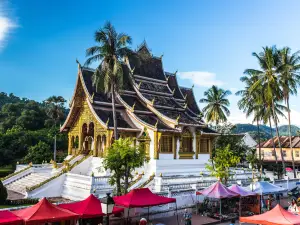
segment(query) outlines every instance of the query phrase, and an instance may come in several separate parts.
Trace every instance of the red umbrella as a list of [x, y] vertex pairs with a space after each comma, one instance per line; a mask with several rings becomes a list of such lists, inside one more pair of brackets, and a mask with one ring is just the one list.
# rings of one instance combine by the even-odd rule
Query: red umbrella
[[278, 205], [271, 210], [263, 214], [251, 216], [249, 217], [240, 217], [240, 222], [257, 224], [268, 225], [300, 225], [300, 216], [296, 215], [293, 214], [285, 210], [278, 204]]
[[76, 214], [68, 210], [64, 209], [52, 204], [45, 198], [43, 198], [40, 202], [33, 206], [24, 209], [13, 211], [14, 214], [21, 218], [28, 224], [44, 223], [51, 222], [59, 222], [65, 220], [74, 220], [80, 217]]
[[23, 220], [15, 215], [9, 211], [5, 210], [6, 211], [0, 211], [0, 225], [19, 225], [23, 223]]

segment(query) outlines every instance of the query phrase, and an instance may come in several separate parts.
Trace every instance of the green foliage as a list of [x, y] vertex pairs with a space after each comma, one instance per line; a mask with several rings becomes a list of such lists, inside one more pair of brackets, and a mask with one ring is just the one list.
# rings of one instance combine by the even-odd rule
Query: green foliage
[[[66, 154], [61, 151], [67, 149], [67, 135], [64, 133], [58, 133], [58, 128], [53, 127], [53, 123], [49, 123], [49, 120], [54, 120], [48, 116], [47, 112], [51, 110], [53, 106], [45, 103], [39, 103], [32, 100], [18, 98], [12, 94], [8, 95], [4, 93], [0, 93], [0, 166], [15, 164], [17, 161], [24, 162], [23, 158], [27, 155], [29, 148], [36, 145], [41, 141], [50, 146], [53, 146], [54, 135], [57, 134], [57, 149], [59, 149], [57, 161], [61, 161]], [[64, 120], [67, 110], [63, 108], [63, 112], [64, 118], [60, 118], [57, 122], [61, 122]], [[40, 160], [35, 163], [42, 163], [45, 159]], [[25, 161], [31, 161], [28, 156]]]
[[53, 155], [50, 145], [42, 141], [39, 141], [38, 144], [29, 147], [28, 154], [25, 156], [24, 161], [25, 162], [29, 163], [31, 162], [35, 164], [42, 162], [45, 160], [48, 162], [52, 159]]
[[8, 194], [7, 196], [7, 191], [6, 186], [5, 188], [2, 182], [3, 181], [0, 181], [0, 204], [2, 204], [6, 201]]
[[[217, 131], [223, 135], [218, 136], [215, 141], [215, 148], [219, 149], [223, 149], [230, 145], [230, 151], [234, 153], [234, 155], [239, 157], [242, 162], [246, 159], [246, 153], [251, 149], [247, 146], [246, 146], [243, 140], [243, 135], [236, 135], [232, 133], [232, 130], [235, 129], [235, 126], [229, 123], [224, 123], [226, 124], [220, 125], [217, 127]], [[215, 153], [213, 150], [213, 155], [214, 157]]]
[[240, 157], [236, 156], [230, 149], [230, 145], [228, 145], [224, 148], [217, 148], [215, 152], [215, 157], [214, 155], [213, 160], [209, 160], [210, 164], [206, 164], [206, 169], [210, 170], [211, 175], [216, 177], [226, 184], [228, 179], [230, 178], [230, 170], [229, 172], [230, 167], [235, 167], [240, 161]]
[[108, 150], [108, 154], [104, 160], [104, 168], [111, 170], [112, 174], [109, 181], [111, 185], [116, 185], [117, 187], [116, 193], [118, 195], [122, 194], [122, 191], [126, 193], [129, 186], [130, 181], [128, 181], [132, 178], [132, 174], [134, 169], [142, 166], [146, 160], [146, 156], [145, 151], [141, 148], [134, 146], [132, 139], [128, 138], [123, 139], [121, 138], [116, 140]]

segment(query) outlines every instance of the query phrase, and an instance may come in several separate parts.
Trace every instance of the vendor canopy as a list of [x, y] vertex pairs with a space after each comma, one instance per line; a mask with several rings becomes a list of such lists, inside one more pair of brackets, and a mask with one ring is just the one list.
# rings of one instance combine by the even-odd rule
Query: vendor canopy
[[64, 220], [73, 220], [78, 218], [79, 216], [76, 214], [65, 209], [63, 209], [50, 203], [46, 198], [43, 198], [40, 202], [33, 206], [25, 209], [13, 211], [13, 213], [23, 219], [26, 223], [27, 224], [36, 223], [57, 222]]
[[9, 211], [5, 210], [7, 211], [0, 211], [0, 225], [17, 225], [22, 224], [23, 220], [15, 215]]
[[[59, 207], [69, 210], [79, 215], [80, 215], [81, 218], [93, 218], [105, 215], [102, 211], [101, 202], [100, 200], [93, 195], [91, 194], [89, 197], [82, 201], [64, 204], [60, 204]], [[113, 210], [113, 214], [116, 214], [124, 211], [124, 209], [122, 208], [114, 207]]]
[[210, 198], [214, 198], [218, 199], [225, 198], [238, 197], [239, 195], [239, 194], [231, 190], [224, 185], [220, 182], [218, 181], [207, 188], [201, 191], [202, 192], [197, 192], [197, 195], [203, 195]]
[[[286, 189], [280, 187], [265, 181], [261, 181], [253, 184], [253, 192], [257, 193], [261, 195], [272, 194], [276, 194], [281, 193], [287, 191]], [[251, 185], [249, 186], [250, 190], [252, 189]]]
[[135, 189], [131, 191], [127, 194], [122, 196], [115, 196], [114, 199], [116, 205], [122, 206], [128, 208], [132, 208], [145, 207], [161, 205], [170, 203], [175, 202], [176, 202], [176, 198], [170, 198], [157, 195], [153, 193], [147, 188], [141, 188], [139, 189]]
[[296, 215], [293, 214], [285, 210], [278, 204], [278, 205], [271, 210], [263, 214], [251, 216], [249, 217], [242, 217], [240, 218], [240, 222], [257, 224], [270, 225], [300, 225], [300, 216]]
[[237, 193], [242, 197], [257, 195], [257, 193], [246, 190], [240, 186], [236, 184], [233, 185], [229, 187], [230, 190], [235, 192], [236, 193]]

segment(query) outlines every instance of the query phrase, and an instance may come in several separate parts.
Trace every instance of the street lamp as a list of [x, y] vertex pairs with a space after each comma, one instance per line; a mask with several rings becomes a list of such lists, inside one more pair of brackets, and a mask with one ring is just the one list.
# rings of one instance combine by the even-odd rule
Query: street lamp
[[106, 222], [104, 222], [104, 224], [109, 225], [109, 215], [112, 214], [115, 203], [113, 199], [110, 195], [110, 193], [108, 193], [107, 192], [106, 197], [102, 198], [101, 201], [102, 212], [105, 214], [106, 214]]

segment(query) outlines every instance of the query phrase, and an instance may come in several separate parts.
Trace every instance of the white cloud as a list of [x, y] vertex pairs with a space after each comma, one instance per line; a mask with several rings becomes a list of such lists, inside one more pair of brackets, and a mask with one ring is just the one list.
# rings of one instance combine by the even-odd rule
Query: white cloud
[[16, 27], [16, 25], [5, 13], [5, 6], [3, 2], [0, 2], [0, 50], [4, 47], [5, 41], [6, 43], [8, 36], [9, 38], [9, 33], [10, 33], [12, 29]]
[[216, 74], [209, 72], [195, 71], [192, 71], [188, 72], [180, 72], [178, 76], [182, 79], [192, 80], [191, 81], [195, 86], [210, 87], [213, 85], [222, 86], [224, 83], [221, 81], [216, 79]]

